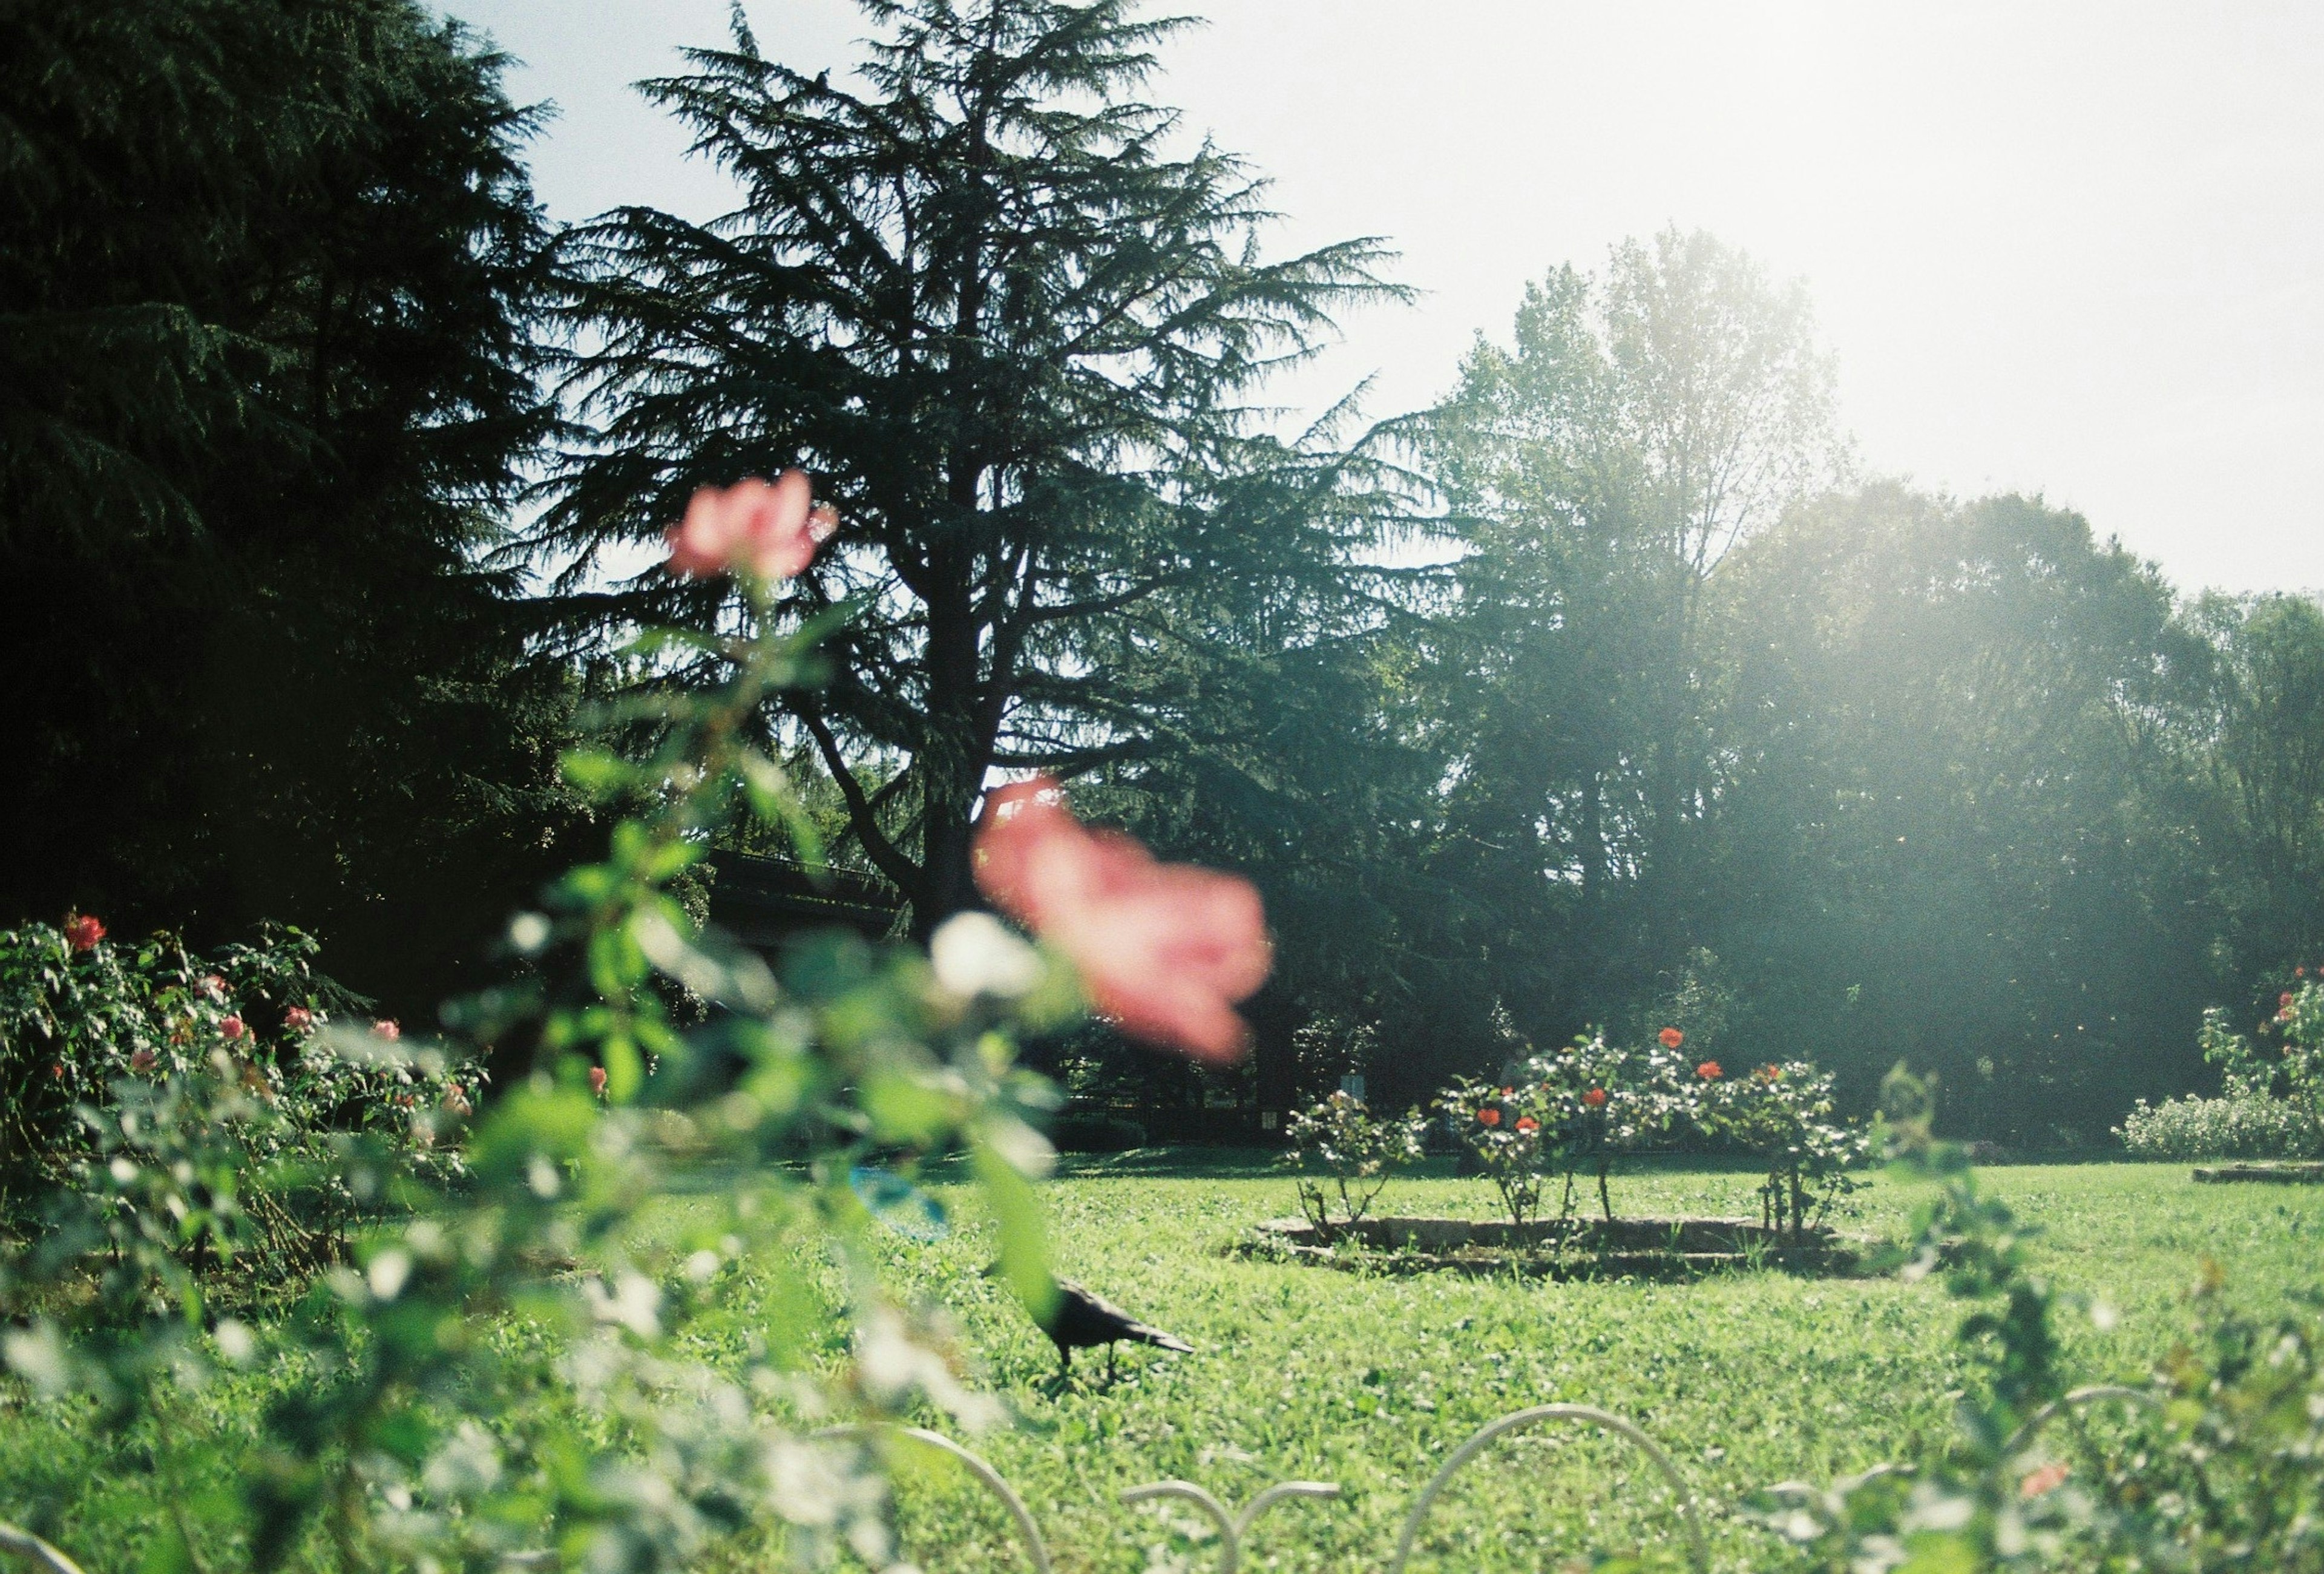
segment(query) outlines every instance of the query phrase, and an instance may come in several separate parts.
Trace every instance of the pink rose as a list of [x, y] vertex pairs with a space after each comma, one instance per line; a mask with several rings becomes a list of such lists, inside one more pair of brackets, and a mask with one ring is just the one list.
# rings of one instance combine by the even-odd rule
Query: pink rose
[[371, 1031], [373, 1036], [385, 1041], [392, 1042], [400, 1040], [401, 1035], [400, 1025], [393, 1019], [381, 1019], [374, 1022]]
[[223, 1000], [226, 993], [226, 981], [222, 976], [213, 973], [205, 976], [199, 980], [197, 987], [201, 993], [214, 1000]]
[[151, 1048], [141, 1047], [131, 1054], [128, 1063], [133, 1072], [142, 1074], [152, 1071], [157, 1063], [157, 1057]]
[[245, 1024], [238, 1015], [228, 1015], [219, 1022], [219, 1032], [229, 1042], [239, 1040], [245, 1034]]
[[306, 1008], [301, 1006], [293, 1006], [285, 1010], [284, 1024], [287, 1030], [295, 1034], [303, 1034], [310, 1030], [313, 1024], [313, 1014]]
[[593, 1065], [588, 1068], [587, 1078], [589, 1086], [593, 1094], [600, 1097], [604, 1095], [606, 1087], [607, 1076], [605, 1069], [601, 1065]]
[[1004, 787], [989, 797], [979, 821], [974, 849], [976, 883], [994, 904], [1059, 949], [1077, 968], [1097, 1010], [1128, 1034], [1215, 1063], [1235, 1061], [1247, 1046], [1246, 1026], [1231, 1007], [1258, 990], [1271, 968], [1271, 947], [1258, 892], [1246, 880], [1191, 866], [1159, 863], [1137, 842], [1118, 833], [1086, 830], [1065, 808], [1055, 782], [1040, 778]]
[[818, 544], [837, 528], [837, 515], [827, 507], [811, 507], [811, 483], [804, 471], [785, 470], [773, 484], [752, 478], [724, 489], [703, 488], [696, 492], [682, 520], [667, 531], [669, 572], [686, 576], [714, 576], [740, 567], [766, 579], [786, 579], [799, 574], [811, 561]]

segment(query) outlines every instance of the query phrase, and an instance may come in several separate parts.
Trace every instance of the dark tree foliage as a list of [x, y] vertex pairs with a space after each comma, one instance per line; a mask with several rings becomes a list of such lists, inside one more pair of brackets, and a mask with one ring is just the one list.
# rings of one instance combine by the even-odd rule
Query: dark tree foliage
[[2097, 541], [2082, 517], [2015, 497], [1955, 505], [1884, 484], [1809, 506], [1739, 553], [1720, 602], [1729, 671], [1716, 723], [1729, 772], [1688, 906], [1696, 941], [1716, 955], [1742, 1008], [1734, 1027], [1738, 1059], [1803, 1054], [1840, 1072], [1861, 1101], [1899, 1059], [1943, 1077], [1953, 1118], [1981, 1135], [2040, 1145], [2098, 1132], [2135, 1098], [2199, 1074], [2193, 1029], [2214, 977], [2207, 946], [2211, 893], [2173, 825], [2153, 809], [2168, 781], [2144, 737], [2168, 701], [2177, 634], [2169, 586], [2116, 543]]
[[[1268, 373], [1307, 354], [1339, 306], [1380, 293], [1378, 247], [1357, 241], [1279, 262], [1260, 259], [1264, 188], [1237, 160], [1185, 136], [1174, 114], [1133, 97], [1177, 20], [1137, 20], [1127, 0], [866, 0], [881, 35], [851, 82], [804, 75], [762, 55], [738, 14], [732, 49], [692, 51], [693, 74], [646, 85], [743, 188], [743, 206], [707, 226], [641, 207], [611, 213], [575, 236], [576, 327], [599, 346], [575, 367], [595, 440], [568, 453], [536, 544], [589, 567], [663, 529], [696, 487], [796, 465], [810, 470], [845, 522], [803, 582], [802, 605], [854, 601], [828, 686], [769, 725], [807, 741], [844, 799], [854, 848], [908, 897], [920, 928], [973, 900], [967, 839], [977, 796], [993, 769], [1079, 772], [1201, 744], [1222, 725], [1203, 704], [1214, 680], [1231, 688], [1283, 646], [1330, 632], [1351, 562], [1379, 534], [1360, 466], [1323, 443], [1275, 441], [1247, 401]], [[604, 627], [681, 611], [715, 617], [724, 588], [648, 575], [568, 606]], [[1210, 638], [1231, 620], [1250, 643], [1223, 649]]]
[[0, 765], [7, 845], [0, 862], [0, 917], [100, 910], [119, 931], [161, 922], [217, 935], [266, 915], [328, 934], [335, 972], [392, 998], [429, 998], [532, 861], [555, 815], [543, 769], [567, 704], [559, 674], [530, 665], [510, 578], [486, 568], [522, 461], [550, 428], [535, 348], [547, 237], [518, 154], [535, 122], [501, 92], [502, 60], [410, 0], [0, 0], [0, 632], [9, 679], [11, 745]]

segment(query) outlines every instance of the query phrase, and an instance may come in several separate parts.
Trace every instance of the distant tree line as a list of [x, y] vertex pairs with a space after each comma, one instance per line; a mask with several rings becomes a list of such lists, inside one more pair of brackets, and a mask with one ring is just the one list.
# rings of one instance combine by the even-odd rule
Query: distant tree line
[[[2255, 1015], [2292, 961], [2324, 961], [2324, 611], [2302, 595], [2181, 597], [2150, 566], [2038, 498], [1941, 498], [1855, 472], [1805, 297], [1709, 236], [1669, 232], [1529, 287], [1508, 339], [1480, 339], [1437, 408], [1366, 428], [1351, 407], [1290, 434], [1262, 409], [1268, 376], [1325, 343], [1346, 308], [1402, 299], [1375, 240], [1270, 257], [1264, 181], [1140, 97], [1170, 23], [1120, 0], [866, 0], [880, 41], [844, 80], [770, 60], [744, 26], [645, 88], [736, 181], [735, 210], [710, 225], [632, 207], [560, 233], [540, 216], [521, 160], [537, 120], [504, 96], [501, 56], [409, 0], [0, 3], [0, 179], [12, 236], [0, 272], [0, 555], [16, 713], [0, 918], [102, 907], [115, 918], [225, 930], [271, 915], [322, 929], [348, 982], [417, 999], [477, 968], [500, 916], [584, 819], [550, 769], [595, 693], [713, 677], [716, 664], [607, 655], [641, 621], [732, 619], [722, 584], [631, 568], [696, 487], [802, 465], [844, 522], [795, 594], [801, 615], [840, 612], [824, 686], [760, 717], [842, 864], [884, 883], [917, 932], [973, 900], [967, 833], [986, 782], [1038, 769], [1067, 778], [1083, 810], [1260, 882], [1281, 942], [1256, 1065], [1231, 1091], [1278, 1108], [1347, 1068], [1398, 1103], [1600, 1022], [1620, 1034], [1672, 1024], [1734, 1063], [1814, 1059], [1859, 1103], [1899, 1058], [1944, 1077], [1954, 1118], [1978, 1134], [2036, 1144], [2094, 1138], [2133, 1100], [2202, 1084], [2194, 1029], [2206, 1002]], [[1208, 1075], [1092, 1040], [1057, 1049], [1081, 1080], [1199, 1104]], [[1319, 1019], [1366, 1050], [1360, 1067], [1315, 1052]]]

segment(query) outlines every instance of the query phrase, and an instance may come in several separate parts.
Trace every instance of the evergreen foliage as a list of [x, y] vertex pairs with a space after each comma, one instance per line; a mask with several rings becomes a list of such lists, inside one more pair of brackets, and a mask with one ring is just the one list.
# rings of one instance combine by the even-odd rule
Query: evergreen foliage
[[562, 675], [532, 667], [511, 575], [489, 567], [521, 463], [553, 424], [537, 378], [546, 232], [519, 154], [537, 122], [500, 90], [501, 59], [410, 0], [7, 0], [0, 23], [0, 194], [11, 242], [0, 253], [0, 620], [15, 726], [0, 781], [8, 829], [0, 914], [51, 917], [78, 904], [131, 925], [190, 923], [198, 936], [238, 933], [262, 916], [295, 919], [336, 941], [334, 968], [391, 999], [430, 997], [530, 863], [560, 813], [543, 786], [566, 704]]
[[[599, 346], [574, 364], [575, 385], [599, 426], [567, 456], [536, 544], [589, 565], [660, 531], [698, 486], [795, 465], [814, 472], [844, 523], [806, 580], [816, 599], [858, 609], [830, 650], [834, 681], [770, 725], [805, 741], [844, 798], [853, 848], [907, 896], [922, 929], [970, 900], [967, 832], [990, 769], [1072, 771], [1214, 741], [1223, 718], [1206, 704], [1210, 680], [1333, 631], [1353, 560], [1381, 531], [1359, 465], [1322, 440], [1273, 438], [1247, 401], [1269, 373], [1308, 354], [1339, 307], [1395, 291], [1377, 276], [1381, 249], [1360, 240], [1275, 262], [1260, 258], [1264, 183], [1134, 94], [1179, 21], [1136, 19], [1125, 0], [1072, 5], [1045, 0], [866, 4], [881, 32], [851, 86], [765, 58], [738, 13], [732, 48], [691, 51], [692, 74], [646, 85], [742, 188], [742, 206], [706, 226], [641, 207], [610, 214], [576, 234], [573, 319]], [[604, 626], [724, 593], [648, 575], [569, 605]]]

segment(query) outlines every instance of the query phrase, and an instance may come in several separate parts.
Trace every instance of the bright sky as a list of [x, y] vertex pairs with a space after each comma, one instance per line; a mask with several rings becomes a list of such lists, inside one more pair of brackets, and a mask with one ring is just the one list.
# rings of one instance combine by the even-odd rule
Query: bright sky
[[[2126, 1], [1929, 5], [1652, 0], [1208, 0], [1211, 24], [1173, 45], [1150, 94], [1275, 178], [1283, 249], [1379, 234], [1403, 253], [1397, 277], [1426, 291], [1419, 306], [1357, 314], [1331, 357], [1281, 389], [1286, 402], [1318, 410], [1369, 374], [1376, 416], [1417, 407], [1442, 394], [1477, 331], [1506, 335], [1524, 283], [1563, 261], [1595, 269], [1614, 242], [1673, 225], [1707, 228], [1809, 285], [1841, 369], [1841, 410], [1867, 466], [1958, 492], [2036, 490], [2163, 565], [2182, 587], [2324, 587], [2324, 9], [2310, 0], [2197, 6]], [[562, 112], [533, 154], [539, 189], [558, 219], [638, 201], [702, 217], [727, 207], [727, 189], [626, 84], [676, 69], [676, 46], [723, 41], [726, 0], [438, 0], [526, 62], [511, 87]], [[769, 53], [810, 70], [847, 66], [864, 25], [848, 0], [748, 0], [751, 21]]]

